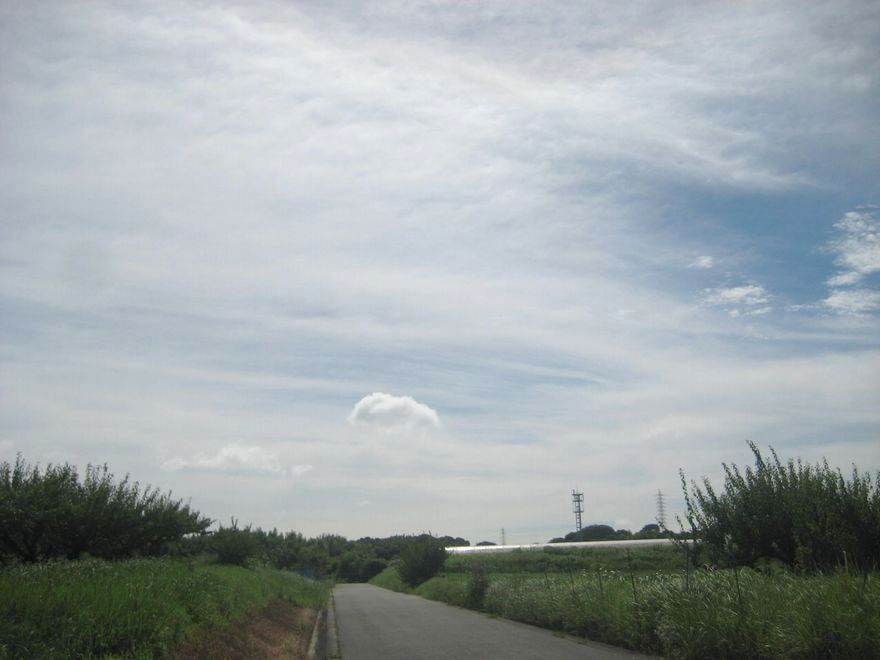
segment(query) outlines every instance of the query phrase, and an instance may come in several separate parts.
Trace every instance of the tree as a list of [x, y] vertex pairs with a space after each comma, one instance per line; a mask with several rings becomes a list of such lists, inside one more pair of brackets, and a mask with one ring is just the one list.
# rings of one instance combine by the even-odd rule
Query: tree
[[401, 577], [404, 582], [414, 587], [434, 576], [444, 564], [447, 555], [444, 544], [440, 540], [425, 534], [412, 538], [403, 549], [400, 556], [401, 562], [399, 569]]
[[117, 484], [106, 466], [87, 466], [82, 482], [75, 467], [70, 465], [29, 466], [19, 454], [14, 464], [0, 462], [0, 560], [35, 562], [60, 557], [74, 559], [85, 553], [98, 557], [111, 559], [140, 555], [155, 555], [164, 552], [170, 543], [178, 541], [187, 535], [203, 533], [212, 522], [179, 500], [148, 486], [142, 489], [138, 482], [130, 483], [128, 475]]
[[697, 542], [713, 563], [728, 565], [752, 565], [764, 559], [774, 559], [803, 570], [829, 570], [842, 565], [854, 566], [866, 571], [880, 563], [880, 472], [874, 480], [854, 467], [848, 481], [839, 470], [832, 470], [826, 461], [816, 465], [803, 464], [800, 459], [783, 464], [771, 446], [771, 458], [765, 458], [754, 443], [749, 442], [756, 464], [742, 471], [735, 465], [722, 464], [725, 474], [725, 488], [718, 494], [706, 478], [701, 487], [691, 480], [689, 490], [683, 472], [681, 476], [686, 506], [686, 517]]
[[254, 557], [258, 548], [258, 534], [252, 531], [250, 526], [239, 528], [236, 520], [232, 518], [230, 527], [220, 527], [211, 537], [210, 547], [217, 555], [217, 561], [222, 564], [242, 566], [250, 559]]

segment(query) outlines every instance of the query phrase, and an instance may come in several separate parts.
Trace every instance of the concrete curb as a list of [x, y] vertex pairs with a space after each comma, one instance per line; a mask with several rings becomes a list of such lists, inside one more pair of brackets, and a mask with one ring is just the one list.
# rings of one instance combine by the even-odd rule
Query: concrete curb
[[325, 656], [326, 626], [326, 618], [325, 614], [326, 610], [322, 610], [318, 612], [315, 623], [313, 628], [307, 653], [308, 660], [323, 660]]
[[327, 612], [325, 631], [325, 656], [326, 660], [341, 660], [342, 656], [340, 649], [338, 635], [338, 628], [336, 620], [335, 601], [331, 592], [330, 603]]

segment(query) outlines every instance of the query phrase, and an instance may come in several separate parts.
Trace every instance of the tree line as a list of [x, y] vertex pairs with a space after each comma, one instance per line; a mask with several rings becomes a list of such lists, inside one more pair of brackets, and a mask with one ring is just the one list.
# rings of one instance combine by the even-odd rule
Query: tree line
[[[117, 482], [106, 466], [87, 466], [83, 475], [71, 464], [39, 466], [29, 464], [19, 454], [13, 462], [0, 462], [0, 564], [39, 562], [58, 559], [74, 560], [86, 556], [112, 560], [134, 557], [173, 556], [213, 558], [220, 563], [239, 565], [255, 564], [290, 570], [318, 578], [332, 576], [343, 581], [366, 581], [383, 570], [392, 560], [404, 557], [414, 548], [440, 548], [470, 544], [465, 539], [450, 536], [400, 535], [383, 538], [364, 537], [355, 541], [331, 534], [308, 538], [295, 531], [285, 532], [242, 526], [234, 519], [227, 525], [220, 524], [215, 531], [208, 531], [215, 521], [194, 510], [189, 503], [125, 477]], [[410, 567], [418, 563], [412, 555]]]
[[[214, 522], [170, 494], [125, 478], [117, 482], [106, 466], [88, 466], [82, 475], [71, 465], [30, 466], [19, 454], [14, 462], [0, 462], [0, 564], [95, 557], [111, 560], [139, 556], [209, 556], [222, 563], [244, 565], [255, 563], [299, 572], [316, 577], [335, 576], [338, 580], [367, 581], [395, 560], [410, 556], [408, 566], [435, 565], [445, 547], [471, 545], [465, 539], [452, 536], [408, 535], [350, 540], [334, 534], [308, 538], [297, 532], [266, 531], [232, 522], [209, 533]], [[700, 486], [680, 473], [685, 497], [687, 529], [675, 534], [650, 523], [634, 534], [605, 525], [590, 525], [551, 542], [667, 537], [690, 539], [695, 562], [719, 566], [759, 566], [774, 562], [805, 572], [829, 571], [841, 567], [867, 571], [880, 567], [880, 475], [861, 474], [854, 465], [849, 479], [825, 461], [813, 466], [794, 459], [783, 463], [771, 447], [769, 459], [751, 442], [755, 467], [722, 464], [725, 474], [724, 489], [718, 492], [706, 478]]]

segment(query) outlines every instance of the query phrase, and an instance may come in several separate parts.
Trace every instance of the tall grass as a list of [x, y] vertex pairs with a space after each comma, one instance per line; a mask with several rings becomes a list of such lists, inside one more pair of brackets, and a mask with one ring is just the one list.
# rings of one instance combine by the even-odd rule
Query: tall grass
[[[566, 574], [493, 574], [481, 608], [503, 617], [668, 657], [736, 659], [745, 658], [880, 658], [880, 581], [875, 574], [858, 576], [841, 573], [806, 576], [782, 572], [770, 574], [746, 570], [702, 570], [694, 573], [686, 587], [681, 574], [638, 574], [604, 570]], [[468, 584], [465, 575], [452, 575], [445, 578], [435, 578], [418, 587], [416, 594], [466, 607]]]
[[549, 548], [540, 552], [517, 550], [505, 553], [472, 555], [453, 555], [448, 557], [443, 567], [445, 573], [470, 573], [475, 564], [483, 565], [492, 573], [546, 573], [551, 572], [592, 571], [602, 568], [609, 570], [633, 570], [638, 572], [664, 570], [681, 570], [684, 566], [685, 557], [679, 548], [672, 544], [631, 548], [626, 550], [612, 547], [564, 549]]
[[0, 570], [0, 658], [57, 658], [117, 656], [150, 658], [165, 657], [174, 644], [184, 640], [199, 628], [224, 624], [275, 599], [284, 599], [305, 607], [319, 607], [327, 597], [326, 586], [291, 573], [273, 570], [199, 564], [167, 559], [139, 559], [117, 562], [89, 560], [15, 566]]

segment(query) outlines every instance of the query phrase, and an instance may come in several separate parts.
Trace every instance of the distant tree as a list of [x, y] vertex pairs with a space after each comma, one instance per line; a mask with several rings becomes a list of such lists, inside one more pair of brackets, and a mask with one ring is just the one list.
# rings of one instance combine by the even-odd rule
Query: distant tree
[[443, 565], [447, 555], [444, 543], [430, 535], [424, 534], [410, 539], [401, 552], [401, 563], [399, 567], [400, 575], [404, 582], [414, 587], [432, 577], [438, 572]]
[[345, 552], [340, 558], [337, 573], [337, 580], [350, 582], [366, 582], [386, 568], [389, 562], [376, 556], [374, 551], [370, 546], [356, 544], [353, 548]]
[[571, 532], [564, 537], [565, 542], [577, 542], [607, 540], [614, 540], [618, 537], [614, 529], [610, 526], [602, 524], [592, 524], [583, 528], [579, 531]]
[[663, 536], [658, 524], [650, 523], [645, 525], [635, 534], [635, 538], [640, 539], [651, 539], [660, 538]]
[[259, 533], [252, 531], [250, 526], [239, 528], [236, 520], [232, 518], [230, 527], [221, 527], [211, 536], [210, 548], [216, 553], [218, 563], [242, 566], [250, 559], [255, 557], [259, 546]]
[[477, 547], [492, 546], [496, 546], [497, 544], [493, 542], [489, 541], [481, 541], [476, 544]]
[[470, 547], [470, 541], [460, 537], [444, 536], [442, 537], [438, 537], [438, 541], [444, 545], [444, 547]]

